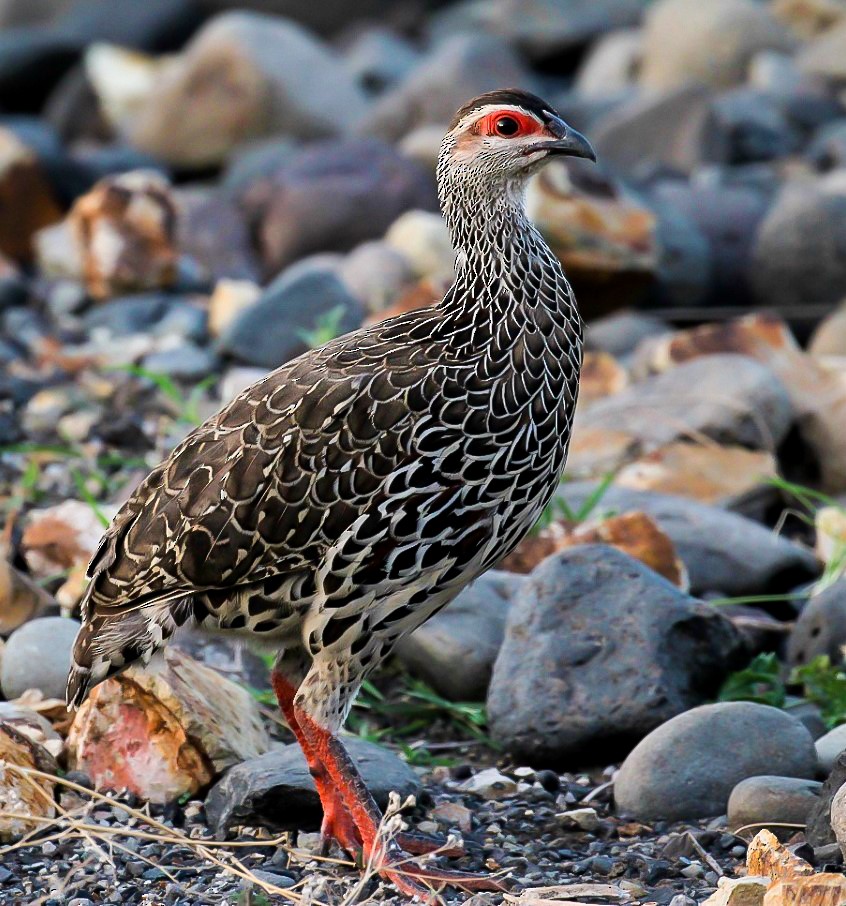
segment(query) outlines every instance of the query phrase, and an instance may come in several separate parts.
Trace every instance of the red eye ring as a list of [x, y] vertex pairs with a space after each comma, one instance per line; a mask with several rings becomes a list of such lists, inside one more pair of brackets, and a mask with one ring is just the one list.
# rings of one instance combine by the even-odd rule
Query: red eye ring
[[482, 135], [503, 138], [513, 138], [525, 136], [541, 132], [543, 127], [535, 118], [519, 111], [506, 109], [493, 112], [485, 116], [479, 123], [479, 130]]

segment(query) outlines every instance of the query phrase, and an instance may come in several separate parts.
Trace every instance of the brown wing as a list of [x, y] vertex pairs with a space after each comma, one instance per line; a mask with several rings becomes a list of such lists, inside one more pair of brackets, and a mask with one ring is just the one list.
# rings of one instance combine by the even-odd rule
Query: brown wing
[[195, 591], [232, 587], [319, 562], [321, 555], [361, 513], [389, 475], [412, 453], [410, 440], [415, 422], [429, 407], [427, 398], [433, 390], [431, 374], [420, 387], [422, 357], [429, 357], [413, 345], [405, 349], [385, 346], [382, 332], [354, 334], [288, 364], [241, 394], [212, 419], [194, 431], [143, 481], [109, 527], [89, 568], [91, 582], [83, 604], [83, 617], [118, 615], [156, 601], [181, 598]]

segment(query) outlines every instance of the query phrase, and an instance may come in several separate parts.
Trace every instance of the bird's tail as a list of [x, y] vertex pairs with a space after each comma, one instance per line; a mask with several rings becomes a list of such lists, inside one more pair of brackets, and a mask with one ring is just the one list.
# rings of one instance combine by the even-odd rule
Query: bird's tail
[[93, 615], [83, 623], [75, 640], [67, 684], [66, 699], [68, 708], [74, 710], [81, 705], [93, 687], [104, 680], [119, 673], [136, 662], [147, 663], [156, 651], [163, 647], [181, 622], [179, 618], [181, 610], [191, 604], [187, 601], [154, 602], [116, 615]]

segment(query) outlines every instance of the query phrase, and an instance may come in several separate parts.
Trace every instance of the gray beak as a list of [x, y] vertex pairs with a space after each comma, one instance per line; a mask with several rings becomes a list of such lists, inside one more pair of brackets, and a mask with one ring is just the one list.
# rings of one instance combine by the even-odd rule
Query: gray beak
[[545, 150], [551, 154], [584, 158], [596, 163], [596, 153], [586, 137], [568, 125], [558, 117], [553, 116], [547, 123], [549, 130], [556, 136], [555, 140], [551, 140], [532, 145], [532, 151]]

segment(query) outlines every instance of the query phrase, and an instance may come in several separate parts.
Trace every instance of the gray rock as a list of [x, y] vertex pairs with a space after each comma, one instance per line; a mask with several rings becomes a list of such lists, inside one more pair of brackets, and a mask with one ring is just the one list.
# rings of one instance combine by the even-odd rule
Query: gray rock
[[346, 64], [360, 85], [370, 92], [381, 93], [402, 80], [420, 60], [420, 54], [408, 41], [392, 30], [382, 27], [373, 27], [362, 31], [346, 49], [344, 54]]
[[821, 772], [827, 776], [833, 769], [838, 756], [846, 750], [846, 724], [841, 724], [817, 739], [815, 744]]
[[659, 164], [687, 173], [705, 164], [725, 162], [728, 154], [728, 143], [724, 132], [717, 127], [710, 90], [696, 85], [688, 85], [664, 91], [642, 94], [608, 113], [595, 124], [591, 132], [591, 140], [603, 165], [612, 166], [625, 174], [637, 176], [647, 164], [651, 168]]
[[846, 166], [846, 119], [839, 119], [822, 126], [813, 137], [805, 152], [807, 159], [820, 171], [834, 170]]
[[183, 254], [189, 256], [198, 268], [200, 278], [212, 282], [222, 279], [244, 279], [258, 282], [260, 274], [259, 262], [252, 245], [252, 238], [244, 215], [232, 200], [221, 192], [195, 188], [177, 188], [174, 192], [180, 215], [177, 222], [177, 245]]
[[347, 139], [343, 141], [314, 143], [281, 163], [269, 178], [260, 180], [242, 193], [242, 203], [249, 219], [255, 226], [265, 269], [274, 274], [288, 264], [311, 252], [350, 249], [361, 242], [379, 237], [401, 213], [414, 208], [435, 210], [437, 203], [433, 181], [421, 166], [378, 139]]
[[461, 32], [492, 34], [505, 39], [534, 59], [543, 59], [583, 48], [602, 35], [615, 29], [629, 28], [639, 23], [644, 8], [639, 0], [568, 0], [567, 4], [556, 0], [466, 0], [448, 7], [433, 20], [432, 31], [437, 36], [449, 36]]
[[693, 82], [720, 87], [741, 83], [745, 80], [749, 63], [760, 50], [790, 50], [796, 42], [788, 30], [777, 20], [768, 6], [749, 0], [708, 0], [707, 4], [694, 0], [660, 0], [652, 5], [646, 17], [643, 62], [641, 73], [642, 84], [652, 89], [667, 89]]
[[[770, 529], [741, 516], [685, 498], [645, 491], [638, 491], [610, 486], [598, 503], [598, 511], [616, 511], [641, 510], [651, 515], [671, 539], [689, 574], [692, 595], [715, 590], [729, 596], [759, 593], [763, 590], [786, 592], [819, 575], [819, 564], [811, 551], [776, 534]], [[597, 486], [594, 482], [564, 483], [559, 493], [577, 510]]]
[[[246, 761], [229, 770], [208, 794], [205, 807], [209, 822], [218, 836], [224, 836], [231, 826], [241, 824], [267, 827], [275, 831], [319, 829], [322, 812], [319, 799], [300, 747], [294, 743]], [[390, 751], [356, 737], [344, 737], [344, 744], [379, 805], [385, 808], [390, 792], [395, 791], [404, 797], [419, 790], [420, 783], [414, 771]]]
[[693, 218], [675, 209], [653, 204], [653, 208], [657, 216], [656, 239], [660, 251], [657, 270], [658, 284], [654, 294], [660, 304], [672, 306], [696, 306], [705, 302], [712, 276], [711, 251], [707, 240]]
[[830, 815], [831, 827], [841, 851], [842, 855], [846, 856], [846, 787], [841, 787], [834, 796], [831, 804]]
[[[811, 810], [818, 801], [822, 783], [814, 780], [768, 775], [748, 777], [734, 787], [728, 801], [727, 811], [729, 828], [735, 832], [744, 827], [753, 833], [772, 824], [785, 823], [805, 825]], [[786, 832], [789, 836], [796, 832], [794, 828], [788, 829], [772, 827], [773, 832]]]
[[199, 31], [183, 52], [161, 76], [147, 100], [141, 104], [127, 130], [133, 145], [179, 167], [202, 167], [221, 163], [235, 146], [249, 139], [280, 133], [311, 139], [340, 134], [358, 121], [367, 108], [365, 96], [339, 57], [328, 47], [296, 23], [282, 18], [243, 12], [232, 12], [215, 17]]
[[820, 655], [828, 655], [834, 664], [842, 660], [842, 649], [846, 641], [846, 579], [842, 578], [809, 599], [802, 610], [788, 639], [787, 648], [787, 658], [789, 663], [794, 666], [808, 663]]
[[794, 184], [788, 183], [776, 199], [760, 227], [754, 246], [751, 267], [751, 280], [755, 295], [761, 304], [771, 308], [839, 303], [846, 294], [846, 186], [841, 173], [836, 171], [830, 175], [814, 180], [804, 179]]
[[401, 662], [413, 673], [423, 679], [444, 696], [455, 701], [481, 701], [486, 696], [493, 666], [501, 645], [505, 630], [505, 623], [512, 596], [525, 580], [520, 576], [494, 570], [485, 574], [464, 590], [445, 608], [397, 644], [395, 652]]
[[805, 835], [808, 842], [815, 848], [837, 842], [833, 831], [831, 821], [832, 803], [836, 794], [846, 783], [846, 752], [842, 752], [836, 758], [833, 766], [822, 786], [818, 800], [808, 816]]
[[662, 180], [651, 188], [650, 197], [666, 206], [672, 207], [693, 221], [707, 241], [710, 251], [710, 276], [709, 299], [716, 305], [748, 304], [751, 288], [749, 283], [750, 263], [755, 234], [765, 214], [770, 200], [769, 193], [755, 186], [731, 181], [723, 176], [724, 171], [711, 170], [707, 178]]
[[4, 652], [0, 682], [4, 696], [8, 699], [15, 699], [28, 689], [38, 689], [48, 698], [64, 698], [67, 675], [71, 660], [71, 651], [79, 626], [77, 621], [61, 617], [42, 617], [30, 621], [11, 634], [7, 641]]
[[496, 661], [488, 695], [488, 710], [492, 736], [517, 757], [530, 759], [532, 764], [559, 763], [588, 755], [593, 762], [609, 762], [659, 724], [712, 696], [737, 658], [742, 647], [738, 633], [726, 618], [684, 594], [640, 562], [613, 548], [588, 544], [549, 557], [538, 566], [518, 592], [508, 615], [504, 642]]
[[728, 163], [735, 165], [760, 161], [766, 161], [785, 157], [796, 151], [803, 142], [803, 136], [793, 127], [780, 104], [770, 93], [752, 87], [744, 86], [728, 91], [715, 100], [714, 107], [717, 125], [726, 135], [728, 148]]
[[704, 435], [719, 442], [771, 450], [785, 437], [793, 422], [794, 412], [786, 389], [771, 369], [749, 357], [733, 354], [720, 354], [701, 357], [682, 364], [672, 370], [635, 383], [618, 393], [594, 402], [577, 422], [577, 427], [612, 428], [628, 432], [649, 447], [656, 447], [681, 438]]
[[191, 382], [203, 380], [216, 372], [218, 365], [218, 358], [213, 350], [208, 348], [202, 348], [191, 343], [186, 343], [175, 347], [154, 352], [144, 357], [141, 364], [144, 369], [154, 373], [167, 375], [178, 380]]
[[700, 706], [673, 718], [648, 735], [626, 758], [615, 780], [615, 801], [619, 812], [643, 820], [686, 820], [724, 814], [732, 791], [740, 781], [769, 772], [785, 777], [813, 778], [816, 768], [816, 755], [810, 734], [798, 720], [773, 707], [749, 702], [721, 702]]
[[112, 299], [89, 310], [82, 319], [86, 333], [104, 329], [114, 336], [122, 336], [138, 333], [154, 333], [159, 336], [173, 334], [189, 339], [203, 340], [206, 332], [206, 315], [202, 308], [184, 302], [177, 297], [161, 293], [149, 293]]
[[309, 332], [315, 332], [314, 341], [325, 342], [327, 338], [323, 333], [343, 334], [359, 326], [364, 316], [364, 308], [333, 272], [315, 269], [292, 279], [284, 273], [268, 286], [257, 302], [239, 314], [223, 333], [219, 343], [219, 350], [247, 364], [269, 368], [274, 368], [308, 349]]
[[670, 332], [669, 326], [661, 319], [639, 311], [623, 310], [592, 321], [586, 328], [586, 348], [597, 351], [604, 351], [618, 358], [624, 357], [634, 352], [642, 340], [661, 336]]
[[535, 80], [527, 71], [512, 48], [501, 39], [479, 34], [464, 34], [451, 37], [440, 44], [398, 85], [384, 95], [364, 118], [357, 130], [360, 135], [376, 135], [395, 142], [417, 126], [433, 123], [443, 127], [450, 121], [456, 110], [470, 99], [484, 92], [505, 86], [525, 88], [531, 90], [537, 88]]

